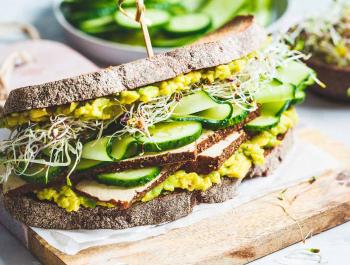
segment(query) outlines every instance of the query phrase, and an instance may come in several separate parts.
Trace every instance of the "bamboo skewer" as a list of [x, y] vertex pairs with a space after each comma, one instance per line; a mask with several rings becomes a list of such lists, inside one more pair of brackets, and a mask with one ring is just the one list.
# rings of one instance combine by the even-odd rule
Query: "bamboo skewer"
[[144, 39], [148, 56], [148, 58], [152, 58], [154, 55], [153, 49], [150, 36], [149, 33], [147, 24], [147, 20], [145, 16], [146, 10], [143, 0], [136, 0], [137, 11], [135, 17], [132, 16], [125, 11], [122, 7], [124, 0], [118, 0], [118, 5], [119, 9], [123, 14], [139, 23], [140, 23], [143, 34]]

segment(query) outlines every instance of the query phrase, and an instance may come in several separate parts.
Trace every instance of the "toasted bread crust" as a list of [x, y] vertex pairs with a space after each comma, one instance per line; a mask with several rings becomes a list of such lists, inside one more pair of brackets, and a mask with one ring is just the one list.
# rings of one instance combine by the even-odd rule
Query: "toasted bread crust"
[[[146, 203], [137, 203], [125, 210], [111, 209], [100, 207], [93, 209], [89, 209], [81, 208], [78, 212], [68, 213], [63, 209], [52, 203], [37, 200], [34, 196], [28, 195], [17, 196], [3, 195], [0, 191], [0, 199], [4, 200], [4, 204], [6, 208], [15, 218], [29, 226], [51, 229], [63, 229], [67, 230], [78, 229], [123, 229], [137, 226], [158, 224], [175, 220], [188, 215], [192, 212], [194, 206], [201, 203], [219, 203], [233, 198], [237, 182], [235, 179], [224, 178], [221, 184], [216, 185], [204, 192], [200, 191], [189, 192], [183, 190], [164, 195]], [[266, 164], [262, 167], [253, 167], [247, 177], [255, 177], [264, 176], [271, 173], [283, 160], [293, 143], [293, 137], [292, 132], [288, 132], [280, 146], [266, 153]]]
[[193, 71], [228, 63], [233, 60], [238, 59], [258, 49], [266, 38], [266, 34], [262, 28], [254, 22], [253, 17], [249, 16], [236, 18], [232, 23], [231, 34], [224, 34], [225, 38], [217, 40], [208, 39], [209, 42], [197, 44], [165, 53], [156, 55], [152, 58], [139, 60], [118, 66], [110, 67], [97, 72], [78, 76], [48, 83], [20, 88], [11, 91], [4, 107], [4, 114], [23, 111], [38, 108], [50, 107], [112, 95], [120, 92], [124, 90], [130, 90], [154, 83], [173, 78], [179, 75]]

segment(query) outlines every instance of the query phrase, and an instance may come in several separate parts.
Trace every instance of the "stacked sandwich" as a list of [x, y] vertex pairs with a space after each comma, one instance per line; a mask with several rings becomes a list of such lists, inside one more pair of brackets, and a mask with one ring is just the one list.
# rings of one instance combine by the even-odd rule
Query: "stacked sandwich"
[[298, 119], [293, 105], [303, 101], [305, 96], [304, 89], [314, 81], [314, 72], [298, 60], [304, 55], [289, 49], [282, 41], [269, 39], [251, 17], [239, 17], [234, 22], [234, 32], [222, 39], [179, 49], [153, 57], [102, 70], [98, 72], [35, 86], [20, 88], [11, 92], [5, 106], [2, 126], [11, 130], [10, 138], [1, 142], [0, 149], [3, 165], [2, 199], [7, 210], [16, 218], [30, 226], [60, 229], [97, 229], [106, 228], [119, 229], [172, 221], [189, 214], [195, 204], [221, 202], [233, 197], [235, 185], [247, 177], [268, 175], [281, 161], [292, 142], [292, 129]]

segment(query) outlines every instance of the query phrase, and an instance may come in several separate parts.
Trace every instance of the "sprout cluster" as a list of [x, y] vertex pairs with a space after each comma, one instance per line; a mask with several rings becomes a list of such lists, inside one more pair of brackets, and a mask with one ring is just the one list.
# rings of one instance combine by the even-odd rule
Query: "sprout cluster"
[[[8, 178], [11, 172], [20, 175], [27, 171], [28, 167], [34, 164], [44, 166], [38, 171], [46, 169], [46, 176], [50, 167], [65, 167], [72, 166], [68, 175], [73, 171], [80, 159], [82, 151], [82, 144], [81, 140], [82, 136], [90, 133], [96, 135], [96, 132], [102, 131], [105, 126], [102, 121], [84, 121], [60, 115], [50, 117], [50, 122], [42, 124], [30, 123], [26, 126], [22, 126], [13, 131], [8, 140], [0, 141], [0, 145], [1, 163], [5, 166], [5, 170], [0, 174], [0, 183]], [[39, 172], [31, 172], [33, 175]]]
[[306, 52], [310, 52], [325, 62], [342, 67], [350, 66], [350, 5], [340, 1], [335, 1], [330, 9], [326, 13], [311, 17], [296, 25], [289, 31], [287, 39], [296, 49], [304, 50]]
[[227, 101], [243, 109], [251, 110], [255, 110], [256, 106], [254, 102], [254, 95], [263, 87], [274, 79], [277, 74], [277, 68], [285, 66], [291, 60], [296, 61], [308, 59], [308, 56], [299, 51], [290, 49], [290, 46], [285, 42], [284, 37], [280, 35], [277, 35], [272, 38], [271, 43], [264, 48], [256, 52], [255, 56], [249, 58], [245, 67], [241, 71], [234, 75], [228, 80], [216, 82], [212, 84], [204, 86], [204, 88], [210, 95]]

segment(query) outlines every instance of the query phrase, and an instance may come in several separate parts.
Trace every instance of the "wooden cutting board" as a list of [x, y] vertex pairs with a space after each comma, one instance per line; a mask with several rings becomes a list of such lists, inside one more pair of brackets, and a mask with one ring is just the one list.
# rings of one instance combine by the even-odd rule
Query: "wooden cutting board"
[[[28, 240], [27, 248], [45, 264], [54, 265], [113, 264], [119, 263], [132, 265], [147, 264], [168, 265], [179, 264], [244, 264], [300, 241], [309, 233], [314, 235], [350, 220], [350, 176], [341, 176], [336, 172], [329, 171], [318, 177], [314, 183], [307, 181], [286, 188], [282, 202], [279, 198], [282, 191], [272, 193], [242, 205], [233, 210], [212, 218], [207, 219], [185, 228], [176, 229], [166, 234], [132, 243], [117, 244], [87, 249], [74, 256], [65, 255], [50, 246], [32, 230], [26, 227]], [[0, 49], [0, 57], [18, 48], [32, 52], [37, 59], [31, 64], [18, 69], [14, 73], [12, 83], [13, 87], [38, 83], [78, 74], [84, 72], [94, 71], [97, 67], [86, 59], [69, 48], [57, 43], [44, 41], [31, 41]], [[340, 143], [334, 141], [314, 130], [302, 130], [298, 132], [298, 137], [321, 148], [333, 156], [345, 166], [350, 166], [350, 150]]]

